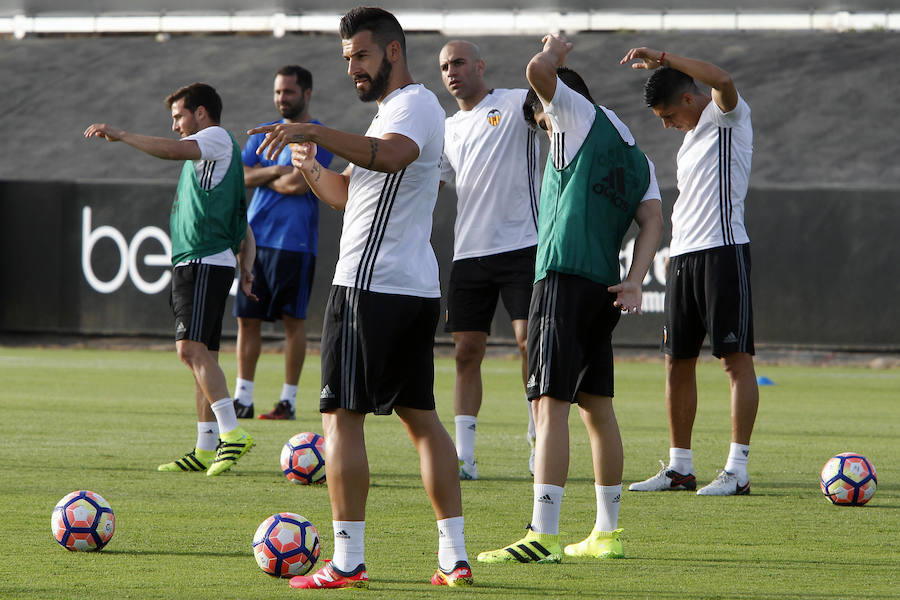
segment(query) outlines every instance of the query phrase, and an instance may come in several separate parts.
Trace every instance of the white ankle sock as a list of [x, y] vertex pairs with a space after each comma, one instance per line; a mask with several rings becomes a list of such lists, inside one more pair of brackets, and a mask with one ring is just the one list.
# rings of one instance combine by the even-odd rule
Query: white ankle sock
[[533, 484], [534, 493], [533, 512], [531, 523], [532, 530], [538, 533], [558, 535], [559, 531], [559, 521], [562, 495], [564, 491], [563, 487], [548, 484]]
[[336, 568], [345, 573], [352, 571], [365, 562], [364, 555], [364, 539], [365, 521], [333, 521], [334, 547], [332, 562]]
[[684, 475], [695, 473], [692, 462], [692, 449], [675, 448], [671, 447], [669, 453], [670, 461], [669, 459], [668, 469], [673, 470]]
[[218, 424], [220, 436], [226, 434], [238, 427], [237, 419], [232, 398], [223, 398], [211, 404], [210, 406], [214, 413]]
[[197, 422], [197, 429], [198, 433], [197, 437], [196, 448], [200, 450], [213, 451], [217, 449], [219, 434], [219, 428], [217, 422]]
[[455, 424], [456, 447], [458, 459], [470, 463], [474, 462], [474, 451], [477, 423], [477, 417], [466, 415], [457, 415], [454, 420]]
[[280, 400], [287, 400], [290, 405], [292, 410], [295, 409], [296, 398], [297, 394], [298, 386], [285, 383], [283, 386], [280, 398]]
[[439, 535], [439, 542], [438, 559], [440, 568], [446, 572], [448, 572], [453, 569], [457, 562], [462, 561], [469, 562], [465, 548], [464, 533], [464, 520], [462, 516], [438, 520], [437, 524]]
[[607, 532], [615, 530], [617, 528], [620, 503], [622, 488], [621, 484], [613, 486], [604, 486], [595, 483], [595, 488], [597, 507], [597, 511], [594, 529], [598, 531], [603, 531]]
[[724, 470], [738, 475], [738, 483], [743, 485], [749, 480], [747, 467], [750, 445], [744, 445], [732, 442], [730, 445], [730, 449], [727, 461]]
[[235, 398], [241, 405], [248, 406], [253, 405], [254, 386], [254, 382], [250, 380], [246, 380], [238, 377], [235, 384]]

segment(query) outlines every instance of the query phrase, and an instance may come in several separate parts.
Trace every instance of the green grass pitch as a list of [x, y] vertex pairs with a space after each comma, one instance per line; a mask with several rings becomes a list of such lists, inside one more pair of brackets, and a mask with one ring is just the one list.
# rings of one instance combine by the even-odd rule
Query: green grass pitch
[[[192, 377], [173, 352], [0, 348], [0, 598], [268, 599], [356, 593], [373, 598], [435, 598], [459, 592], [428, 585], [436, 563], [437, 536], [433, 513], [419, 481], [417, 457], [396, 417], [369, 417], [366, 429], [372, 475], [366, 537], [370, 591], [300, 592], [258, 570], [249, 545], [258, 523], [277, 511], [303, 514], [319, 528], [326, 558], [332, 550], [328, 488], [292, 485], [279, 472], [279, 451], [292, 433], [322, 430], [317, 410], [319, 357], [310, 355], [302, 377], [298, 418], [293, 422], [244, 422], [259, 444], [225, 476], [157, 473], [156, 466], [189, 451], [196, 437]], [[623, 494], [620, 518], [627, 559], [616, 561], [569, 559], [559, 565], [473, 565], [477, 585], [461, 593], [478, 598], [900, 598], [900, 370], [761, 365], [757, 372], [776, 381], [774, 387], [763, 387], [750, 464], [752, 492], [748, 497], [710, 498], [683, 492]], [[480, 419], [477, 455], [482, 480], [462, 483], [469, 557], [519, 538], [531, 515], [532, 491], [527, 471], [526, 414], [517, 361], [491, 357], [484, 365], [485, 400]], [[625, 445], [625, 485], [654, 474], [668, 447], [662, 363], [618, 362], [616, 366], [616, 408]], [[116, 534], [100, 553], [68, 553], [51, 538], [50, 517], [53, 506], [64, 494], [77, 489], [94, 489], [110, 502], [116, 514]], [[705, 360], [699, 367], [700, 403], [694, 437], [695, 463], [701, 485], [712, 479], [726, 458], [730, 430], [727, 380], [718, 365]], [[874, 461], [881, 483], [866, 508], [842, 508], [829, 505], [818, 489], [818, 473], [827, 458], [841, 451], [859, 451]], [[564, 544], [580, 540], [592, 526], [595, 507], [586, 433], [575, 411], [571, 412], [572, 461], [560, 518]], [[280, 390], [283, 356], [264, 353], [257, 376], [257, 410], [269, 410]], [[437, 359], [435, 392], [440, 414], [452, 435], [453, 360]], [[235, 370], [234, 353], [223, 353], [222, 360], [231, 387]]]

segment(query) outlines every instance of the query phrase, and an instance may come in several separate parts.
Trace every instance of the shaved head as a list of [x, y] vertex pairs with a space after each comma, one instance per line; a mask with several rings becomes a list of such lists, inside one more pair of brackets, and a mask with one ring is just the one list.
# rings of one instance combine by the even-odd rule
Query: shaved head
[[485, 63], [481, 56], [479, 47], [471, 42], [463, 40], [454, 40], [445, 44], [439, 55], [439, 63], [443, 82], [447, 90], [456, 98], [461, 110], [469, 110], [481, 100], [486, 95], [487, 91], [483, 78]]
[[444, 57], [447, 53], [456, 52], [466, 56], [473, 60], [481, 60], [481, 55], [479, 47], [474, 43], [464, 40], [452, 40], [444, 45], [441, 51], [441, 57]]

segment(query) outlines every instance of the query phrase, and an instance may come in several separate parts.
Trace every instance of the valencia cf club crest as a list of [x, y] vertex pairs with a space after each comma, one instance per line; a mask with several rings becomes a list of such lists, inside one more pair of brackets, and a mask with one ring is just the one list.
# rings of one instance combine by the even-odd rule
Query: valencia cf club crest
[[487, 119], [491, 126], [495, 127], [499, 125], [501, 120], [501, 112], [497, 109], [493, 109], [488, 112]]

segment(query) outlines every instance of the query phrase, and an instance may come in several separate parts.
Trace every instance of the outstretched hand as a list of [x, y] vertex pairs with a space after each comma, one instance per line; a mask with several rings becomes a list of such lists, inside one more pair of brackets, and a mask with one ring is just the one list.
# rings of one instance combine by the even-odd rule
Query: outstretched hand
[[616, 294], [616, 299], [614, 302], [614, 306], [620, 309], [623, 313], [636, 314], [642, 314], [641, 306], [642, 304], [642, 292], [641, 285], [626, 280], [616, 285], [608, 287], [608, 291]]
[[95, 137], [101, 138], [111, 142], [120, 141], [124, 132], [121, 130], [108, 125], [95, 123], [89, 126], [84, 133], [84, 137], [88, 139]]
[[274, 160], [286, 146], [292, 143], [300, 143], [308, 141], [306, 133], [307, 123], [281, 123], [283, 124], [260, 126], [246, 132], [250, 135], [261, 133], [265, 133], [266, 137], [257, 149], [256, 154], [262, 156], [265, 151], [265, 157], [270, 160]]
[[638, 69], [653, 70], [663, 66], [661, 63], [664, 52], [644, 47], [638, 48], [633, 48], [620, 60], [620, 64], [624, 65], [632, 61], [637, 60], [642, 61], [631, 64], [632, 69]]

